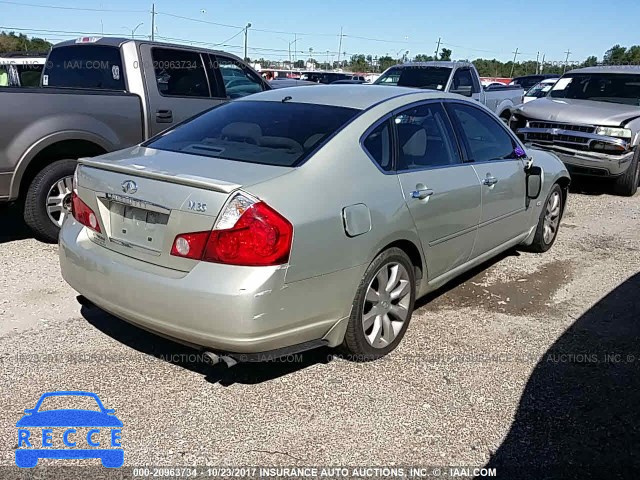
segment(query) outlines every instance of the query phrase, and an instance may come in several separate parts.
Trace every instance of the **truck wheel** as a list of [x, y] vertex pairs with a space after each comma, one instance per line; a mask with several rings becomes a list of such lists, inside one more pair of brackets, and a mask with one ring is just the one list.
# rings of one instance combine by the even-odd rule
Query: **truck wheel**
[[640, 179], [640, 147], [636, 147], [636, 151], [630, 164], [626, 172], [621, 176], [616, 179], [614, 186], [614, 193], [623, 196], [633, 196], [637, 191]]
[[543, 207], [540, 215], [533, 242], [527, 249], [533, 252], [540, 253], [548, 251], [556, 240], [562, 214], [563, 206], [563, 195], [561, 187], [556, 183], [552, 187]]
[[25, 198], [24, 213], [24, 220], [39, 239], [53, 243], [57, 242], [59, 231], [65, 218], [71, 211], [72, 180], [76, 165], [76, 160], [67, 159], [56, 161], [48, 165], [37, 174], [30, 184]]
[[347, 358], [356, 361], [369, 361], [383, 356], [394, 350], [403, 338], [412, 315], [415, 299], [415, 277], [413, 265], [404, 251], [398, 248], [391, 248], [378, 255], [365, 272], [355, 296], [342, 348], [347, 354]]

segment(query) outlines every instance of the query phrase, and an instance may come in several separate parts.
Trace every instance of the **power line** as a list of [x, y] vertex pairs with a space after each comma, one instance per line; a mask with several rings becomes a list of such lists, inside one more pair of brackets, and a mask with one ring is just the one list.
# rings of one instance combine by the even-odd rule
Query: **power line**
[[162, 15], [180, 19], [190, 21], [206, 24], [229, 28], [244, 28], [244, 27], [233, 25], [218, 23], [205, 20], [182, 16], [169, 13], [156, 11], [156, 15]]
[[64, 10], [80, 11], [95, 12], [118, 13], [148, 13], [144, 10], [134, 10], [112, 9], [104, 9], [81, 7], [73, 7], [50, 5], [31, 4], [27, 3], [2, 0], [0, 4], [14, 5], [17, 6], [39, 8], [55, 9]]

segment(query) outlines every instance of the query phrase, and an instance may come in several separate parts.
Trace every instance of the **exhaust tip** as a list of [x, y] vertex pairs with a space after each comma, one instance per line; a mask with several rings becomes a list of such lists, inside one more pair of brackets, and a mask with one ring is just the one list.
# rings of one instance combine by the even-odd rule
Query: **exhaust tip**
[[232, 367], [238, 363], [237, 361], [230, 357], [226, 355], [218, 355], [214, 353], [209, 351], [205, 351], [204, 354], [211, 362], [212, 365], [215, 365], [219, 363], [224, 363], [228, 368]]

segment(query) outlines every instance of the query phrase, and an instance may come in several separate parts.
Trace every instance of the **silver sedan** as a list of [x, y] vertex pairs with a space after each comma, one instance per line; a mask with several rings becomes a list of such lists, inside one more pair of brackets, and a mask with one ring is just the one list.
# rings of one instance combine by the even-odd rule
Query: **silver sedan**
[[539, 252], [547, 251], [555, 241], [571, 178], [554, 154], [526, 148], [498, 118], [481, 105], [456, 95], [394, 87], [343, 85], [268, 91], [218, 106], [134, 148], [79, 161], [73, 185], [73, 216], [65, 221], [59, 238], [62, 276], [86, 301], [128, 322], [221, 356], [244, 360], [276, 357], [323, 345], [342, 348], [357, 360], [381, 357], [396, 348], [408, 328], [416, 299], [501, 252], [517, 246]]

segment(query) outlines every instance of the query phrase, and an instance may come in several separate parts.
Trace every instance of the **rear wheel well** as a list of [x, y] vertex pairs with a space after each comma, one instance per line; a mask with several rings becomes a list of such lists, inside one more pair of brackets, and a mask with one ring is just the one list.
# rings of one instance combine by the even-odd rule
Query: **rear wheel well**
[[418, 287], [423, 277], [423, 268], [422, 257], [418, 248], [414, 243], [408, 240], [400, 240], [393, 242], [383, 248], [380, 253], [390, 248], [396, 247], [402, 250], [406, 253], [414, 267], [416, 282], [416, 287]]
[[77, 159], [83, 157], [91, 157], [107, 153], [105, 149], [94, 143], [86, 140], [63, 140], [46, 147], [35, 156], [30, 162], [22, 177], [20, 184], [19, 195], [23, 196], [34, 178], [43, 168], [57, 160], [70, 159]]
[[501, 112], [499, 116], [499, 117], [507, 122], [510, 120], [511, 116], [511, 112], [509, 108], [507, 108]]

